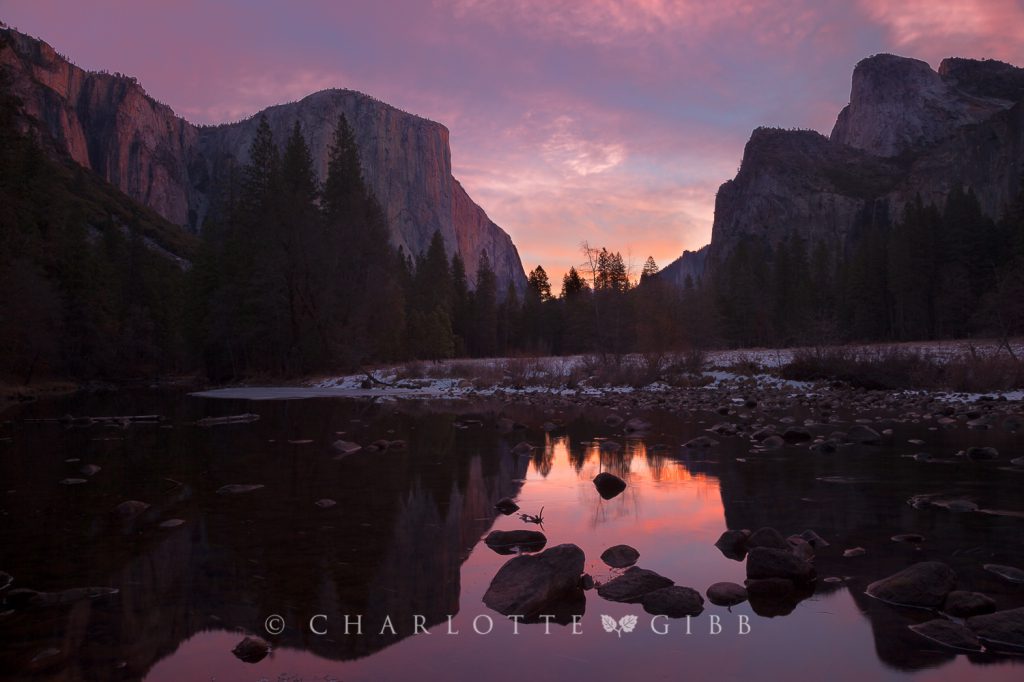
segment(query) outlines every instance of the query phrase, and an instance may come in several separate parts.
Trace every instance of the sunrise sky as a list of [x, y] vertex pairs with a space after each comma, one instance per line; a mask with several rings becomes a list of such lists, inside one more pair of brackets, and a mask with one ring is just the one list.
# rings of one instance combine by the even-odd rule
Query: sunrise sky
[[47, 41], [84, 68], [126, 72], [137, 77], [149, 93], [195, 123], [216, 123], [241, 119], [268, 105], [293, 100], [325, 87], [345, 87], [363, 91], [405, 110], [441, 122], [450, 129], [454, 173], [490, 217], [512, 235], [528, 270], [541, 262], [554, 278], [579, 261], [581, 240], [622, 251], [638, 268], [649, 254], [663, 267], [685, 249], [701, 247], [710, 238], [715, 189], [736, 172], [749, 131], [759, 125], [813, 128], [827, 134], [848, 96], [851, 71], [859, 59], [881, 51], [922, 58], [935, 66], [945, 56], [993, 57], [1024, 66], [1024, 3], [1018, 0], [735, 2], [585, 0], [416, 0], [261, 2], [252, 0], [151, 2], [0, 0], [0, 20]]

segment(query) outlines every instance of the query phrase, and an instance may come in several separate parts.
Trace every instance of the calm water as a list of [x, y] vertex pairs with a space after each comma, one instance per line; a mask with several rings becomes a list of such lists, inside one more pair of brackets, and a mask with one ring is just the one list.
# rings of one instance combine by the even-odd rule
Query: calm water
[[[1006, 463], [1020, 454], [1021, 436], [1001, 430], [929, 429], [931, 422], [883, 421], [877, 428], [894, 428], [891, 444], [881, 447], [852, 446], [826, 456], [795, 447], [752, 455], [747, 439], [719, 437], [721, 446], [694, 454], [679, 446], [723, 418], [715, 414], [649, 415], [653, 426], [644, 438], [629, 438], [603, 423], [604, 410], [554, 414], [504, 407], [500, 413], [530, 427], [505, 435], [494, 428], [498, 409], [476, 406], [482, 424], [459, 428], [460, 406], [327, 400], [231, 402], [155, 393], [122, 393], [27, 405], [4, 413], [0, 445], [0, 569], [14, 576], [13, 586], [51, 592], [86, 586], [117, 587], [117, 594], [41, 608], [9, 610], [0, 615], [0, 678], [56, 680], [246, 680], [325, 679], [354, 680], [427, 679], [675, 679], [832, 678], [1022, 679], [1023, 659], [944, 652], [905, 629], [931, 614], [884, 605], [862, 595], [865, 584], [919, 560], [940, 559], [957, 568], [961, 587], [987, 592], [1003, 609], [1024, 605], [1024, 590], [982, 570], [983, 562], [1024, 566], [1023, 472]], [[492, 529], [536, 529], [514, 516], [497, 515], [492, 504], [503, 496], [515, 496], [525, 513], [543, 512], [548, 546], [570, 542], [586, 551], [586, 570], [599, 580], [613, 576], [598, 557], [609, 546], [625, 542], [641, 552], [638, 564], [701, 591], [717, 581], [743, 582], [744, 564], [726, 558], [712, 545], [725, 528], [775, 527], [787, 534], [813, 529], [833, 544], [817, 556], [817, 592], [805, 600], [770, 610], [747, 602], [730, 610], [710, 605], [690, 623], [669, 620], [667, 634], [657, 635], [640, 605], [611, 603], [589, 591], [579, 633], [558, 625], [523, 625], [518, 628], [482, 603], [483, 592], [505, 560], [479, 541]], [[23, 420], [64, 415], [162, 414], [162, 425], [77, 428]], [[932, 492], [964, 496], [1001, 515], [912, 508], [907, 498]], [[946, 458], [967, 445], [993, 445], [1004, 454], [999, 462], [922, 463], [900, 456], [923, 451]], [[378, 438], [407, 440], [405, 451], [358, 453], [338, 461], [330, 443], [340, 438], [366, 444]], [[230, 652], [247, 632], [263, 636], [276, 646], [271, 655], [255, 665], [242, 662]], [[601, 500], [590, 480], [603, 469], [628, 478], [629, 488], [614, 500]], [[193, 423], [204, 416], [258, 412], [255, 423], [203, 428]], [[601, 629], [601, 616], [639, 615], [637, 630], [620, 636]], [[142, 500], [152, 507], [127, 523], [111, 511], [125, 500]], [[261, 484], [260, 490], [233, 496], [215, 494], [225, 484]], [[344, 635], [344, 615], [363, 615], [363, 635]], [[914, 532], [927, 537], [922, 547], [892, 542], [890, 535]], [[268, 636], [263, 623], [276, 613], [286, 625], [281, 635]], [[307, 624], [314, 614], [326, 614], [326, 636], [313, 634]], [[617, 454], [602, 454], [594, 438], [623, 443]], [[524, 457], [511, 451], [522, 439], [540, 447]], [[413, 634], [414, 615], [423, 616], [431, 634]], [[565, 427], [546, 434], [539, 426], [554, 417]], [[866, 547], [865, 556], [843, 559], [843, 548]], [[710, 635], [711, 615], [719, 616], [722, 633]], [[739, 616], [749, 617], [750, 633], [739, 635]], [[102, 468], [90, 477], [78, 472], [88, 463]], [[185, 523], [172, 529], [158, 526], [172, 517]], [[827, 576], [849, 576], [842, 585], [823, 582]], [[313, 504], [324, 497], [338, 501], [331, 509]], [[66, 478], [87, 478], [86, 484], [62, 485]], [[842, 424], [810, 428], [826, 435]], [[396, 631], [380, 630], [387, 615]], [[779, 413], [761, 417], [777, 425]]]

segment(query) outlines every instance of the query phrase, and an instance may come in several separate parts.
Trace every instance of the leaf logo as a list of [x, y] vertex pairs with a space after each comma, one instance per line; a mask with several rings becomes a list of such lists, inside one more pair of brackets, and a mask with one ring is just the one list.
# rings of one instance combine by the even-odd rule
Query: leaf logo
[[622, 633], [630, 633], [635, 629], [638, 619], [636, 615], [629, 614], [624, 616], [617, 621], [611, 616], [607, 615], [601, 615], [603, 629], [608, 633], [615, 632], [620, 638]]

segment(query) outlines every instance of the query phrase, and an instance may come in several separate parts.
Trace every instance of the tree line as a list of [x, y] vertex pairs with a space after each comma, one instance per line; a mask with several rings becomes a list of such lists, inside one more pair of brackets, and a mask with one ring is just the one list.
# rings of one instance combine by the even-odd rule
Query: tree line
[[[811, 243], [794, 233], [775, 241], [747, 239], [707, 269], [709, 274], [678, 289], [661, 278], [652, 257], [634, 274], [617, 252], [583, 243], [580, 263], [553, 284], [541, 265], [530, 271], [525, 289], [499, 283], [484, 252], [473, 283], [458, 252], [451, 256], [439, 232], [422, 254], [409, 254], [391, 244], [385, 213], [364, 180], [354, 135], [344, 116], [336, 122], [324, 182], [318, 182], [307, 143], [297, 122], [285, 140], [275, 140], [268, 122], [260, 118], [246, 165], [225, 167], [222, 190], [198, 240], [127, 198], [91, 172], [43, 150], [39, 135], [18, 130], [20, 103], [0, 86], [0, 378], [28, 382], [38, 376], [121, 378], [201, 371], [214, 380], [348, 371], [380, 362], [526, 354], [653, 354], [714, 346], [793, 345], [851, 341], [924, 339], [1024, 333], [1024, 191], [999, 222], [985, 217], [972, 191], [954, 188], [939, 208], [914, 200], [893, 220], [882, 205], [867, 204], [845, 244]], [[183, 268], [159, 250], [190, 260], [192, 268]]]
[[941, 206], [925, 205], [919, 196], [907, 203], [898, 219], [891, 219], [884, 205], [867, 204], [859, 216], [847, 243], [833, 247], [822, 242], [811, 243], [792, 233], [773, 244], [753, 238], [742, 242], [720, 262], [712, 264], [706, 293], [714, 309], [717, 341], [734, 346], [776, 346], [855, 341], [897, 341], [995, 336], [1004, 338], [1024, 332], [1024, 188], [1003, 218], [996, 222], [984, 215], [974, 191], [955, 186]]

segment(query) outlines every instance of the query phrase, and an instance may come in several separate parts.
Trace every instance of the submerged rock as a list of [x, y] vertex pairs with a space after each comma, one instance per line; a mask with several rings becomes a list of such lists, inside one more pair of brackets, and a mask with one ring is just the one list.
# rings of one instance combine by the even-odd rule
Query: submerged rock
[[945, 619], [940, 618], [923, 623], [908, 626], [911, 631], [943, 646], [962, 651], [975, 652], [983, 651], [980, 642], [973, 632], [961, 624]]
[[175, 518], [162, 521], [157, 527], [164, 529], [169, 529], [181, 526], [186, 522], [182, 519]]
[[69, 589], [57, 592], [41, 592], [26, 588], [13, 589], [6, 593], [4, 600], [5, 605], [14, 609], [39, 608], [68, 605], [81, 601], [97, 599], [119, 594], [118, 588], [102, 587], [83, 587]]
[[709, 601], [713, 604], [721, 606], [731, 606], [739, 604], [748, 599], [748, 593], [746, 588], [735, 583], [729, 582], [718, 582], [710, 586], [706, 592]]
[[843, 555], [844, 558], [852, 558], [862, 556], [866, 554], [866, 550], [861, 547], [855, 547], [844, 550]]
[[255, 491], [266, 487], [262, 484], [228, 484], [223, 486], [216, 491], [218, 495], [229, 495], [242, 494]]
[[815, 549], [822, 549], [830, 546], [830, 544], [813, 530], [808, 529], [802, 532], [800, 535], [803, 539]]
[[917, 544], [923, 543], [925, 540], [924, 536], [914, 533], [907, 533], [903, 534], [898, 534], [891, 537], [892, 541], [900, 543]]
[[343, 440], [337, 440], [331, 445], [334, 449], [340, 452], [342, 456], [353, 454], [363, 449], [362, 446], [354, 442]]
[[316, 501], [314, 505], [322, 509], [326, 509], [334, 507], [338, 503], [334, 500], [329, 498], [324, 498]]
[[613, 568], [625, 568], [634, 565], [639, 557], [639, 552], [634, 548], [628, 545], [620, 544], [609, 548], [604, 551], [600, 557], [604, 563]]
[[87, 483], [87, 479], [77, 478], [66, 478], [59, 481], [60, 484], [65, 485], [78, 485], [82, 484]]
[[932, 501], [932, 505], [957, 513], [970, 513], [978, 510], [978, 505], [972, 501], [964, 499], [955, 499], [951, 500], [942, 500]]
[[999, 458], [999, 453], [994, 447], [970, 447], [964, 452], [967, 458], [973, 461], [981, 461], [994, 460]]
[[546, 544], [546, 536], [539, 531], [525, 530], [514, 530], [510, 531], [494, 530], [485, 537], [484, 541], [486, 545], [499, 554], [512, 554], [522, 552], [536, 552], [542, 550]]
[[947, 596], [942, 610], [949, 615], [962, 618], [990, 613], [996, 611], [996, 604], [994, 600], [982, 593], [966, 591], [952, 591]]
[[847, 439], [855, 443], [874, 445], [881, 443], [882, 435], [870, 427], [862, 424], [858, 424], [851, 427], [846, 434]]
[[623, 491], [627, 486], [626, 482], [617, 476], [608, 472], [603, 472], [594, 477], [593, 482], [600, 496], [605, 499], [612, 499]]
[[79, 470], [80, 473], [86, 476], [92, 476], [101, 471], [101, 467], [97, 465], [93, 464], [89, 464], [82, 466]]
[[115, 513], [123, 518], [128, 519], [135, 517], [149, 509], [150, 504], [136, 500], [129, 500], [121, 503], [114, 509]]
[[645, 611], [653, 615], [663, 615], [673, 618], [677, 618], [700, 615], [704, 609], [704, 600], [699, 592], [689, 587], [673, 585], [651, 591], [644, 595], [641, 602]]
[[707, 436], [701, 436], [691, 439], [682, 446], [689, 449], [706, 448], [710, 448], [719, 445], [718, 441]]
[[670, 579], [660, 575], [653, 571], [632, 566], [621, 575], [599, 586], [597, 591], [600, 596], [610, 601], [632, 603], [640, 602], [647, 593], [666, 587], [672, 586], [675, 582]]
[[949, 566], [940, 562], [928, 561], [918, 563], [888, 577], [869, 584], [865, 591], [868, 595], [891, 604], [921, 608], [938, 609], [943, 605], [947, 596], [956, 585], [956, 574]]
[[521, 615], [527, 618], [543, 613], [547, 607], [571, 597], [577, 592], [581, 593], [579, 586], [585, 560], [584, 552], [574, 544], [564, 544], [550, 548], [539, 554], [518, 556], [505, 563], [494, 577], [483, 597], [484, 603], [490, 608], [504, 615]]
[[1015, 583], [1024, 583], [1024, 570], [1010, 566], [994, 564], [984, 564], [983, 568], [988, 571], [993, 573], [1003, 578], [1008, 581]]
[[971, 617], [966, 620], [966, 626], [981, 640], [990, 647], [1003, 650], [1024, 651], [1024, 607], [1014, 609], [999, 611], [990, 614]]
[[783, 433], [781, 437], [786, 443], [795, 443], [809, 441], [813, 438], [812, 434], [806, 429], [798, 427], [788, 427]]
[[247, 636], [235, 646], [232, 652], [237, 658], [247, 663], [257, 663], [267, 656], [270, 650], [270, 644], [261, 638], [253, 636]]

